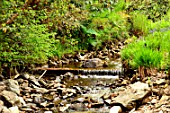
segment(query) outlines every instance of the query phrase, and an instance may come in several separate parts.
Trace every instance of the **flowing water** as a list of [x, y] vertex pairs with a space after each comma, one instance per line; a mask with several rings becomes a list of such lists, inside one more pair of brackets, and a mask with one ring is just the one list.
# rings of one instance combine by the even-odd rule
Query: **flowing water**
[[[51, 77], [51, 79], [55, 79], [56, 77], [60, 75], [60, 76], [63, 75], [65, 79], [61, 80], [67, 83], [67, 87], [75, 86], [90, 86], [88, 87], [102, 85], [107, 85], [114, 82], [117, 79], [123, 74], [122, 66], [121, 62], [117, 60], [118, 61], [116, 61], [107, 67], [91, 68], [81, 68], [81, 64], [79, 63], [72, 63], [68, 65], [64, 65], [63, 67], [59, 69], [55, 68], [47, 71], [46, 75], [48, 79]], [[70, 77], [70, 75], [65, 74], [68, 72], [73, 73], [74, 76]]]

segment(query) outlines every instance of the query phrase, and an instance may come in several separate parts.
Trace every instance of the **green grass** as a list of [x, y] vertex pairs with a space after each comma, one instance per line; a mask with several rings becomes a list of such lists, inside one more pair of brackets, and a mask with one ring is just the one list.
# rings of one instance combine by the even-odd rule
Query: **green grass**
[[139, 40], [130, 44], [122, 50], [121, 55], [122, 55], [122, 59], [128, 61], [131, 67], [135, 69], [139, 68], [141, 66], [148, 68], [158, 68], [158, 69], [162, 68], [166, 68], [166, 66], [168, 66], [170, 59], [169, 60], [170, 56], [169, 54], [170, 52], [170, 44], [169, 46], [170, 38], [170, 32], [168, 31], [166, 32], [156, 32], [147, 36], [142, 40]]

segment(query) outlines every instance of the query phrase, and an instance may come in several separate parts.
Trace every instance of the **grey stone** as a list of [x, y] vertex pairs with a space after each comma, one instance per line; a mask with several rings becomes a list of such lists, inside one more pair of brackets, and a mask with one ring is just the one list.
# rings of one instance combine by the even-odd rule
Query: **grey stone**
[[20, 89], [17, 81], [12, 79], [9, 79], [5, 81], [6, 87], [7, 85], [7, 90], [11, 91], [19, 95], [20, 93]]
[[115, 103], [119, 103], [123, 105], [126, 108], [130, 110], [136, 107], [137, 101], [142, 101], [145, 97], [149, 95], [151, 91], [148, 85], [148, 84], [143, 83], [139, 82], [136, 82], [136, 83], [129, 85], [126, 90], [119, 92], [119, 95], [116, 97], [112, 99]]
[[94, 59], [90, 59], [83, 62], [82, 67], [87, 68], [93, 68], [98, 67], [102, 67], [104, 63], [101, 59], [97, 58], [92, 58]]
[[0, 82], [0, 92], [1, 92], [6, 89], [6, 86], [4, 82]]
[[29, 81], [33, 83], [35, 85], [39, 87], [40, 85], [38, 81], [34, 76], [30, 76], [29, 79]]
[[23, 73], [22, 75], [21, 73], [21, 77], [24, 79], [27, 79], [27, 81], [30, 77], [31, 76], [27, 73]]
[[3, 103], [7, 103], [8, 107], [10, 107], [16, 105], [20, 105], [21, 104], [20, 101], [19, 97], [17, 96], [18, 95], [13, 92], [4, 90], [4, 91], [1, 92], [0, 95], [1, 96], [3, 101], [5, 102]]

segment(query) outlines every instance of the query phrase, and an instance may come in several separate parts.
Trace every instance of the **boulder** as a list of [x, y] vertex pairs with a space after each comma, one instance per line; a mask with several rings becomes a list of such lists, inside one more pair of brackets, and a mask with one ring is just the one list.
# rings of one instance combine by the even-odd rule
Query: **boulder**
[[137, 104], [141, 103], [143, 99], [144, 100], [151, 92], [151, 90], [148, 85], [148, 84], [140, 82], [136, 82], [136, 83], [130, 85], [125, 89], [127, 90], [121, 91], [120, 91], [118, 96], [111, 100], [115, 101], [112, 103], [116, 103], [121, 105], [125, 108], [129, 110], [130, 110], [137, 107]]
[[7, 85], [7, 90], [11, 91], [19, 95], [20, 94], [20, 90], [19, 85], [17, 81], [12, 79], [9, 79], [5, 81], [6, 87]]
[[101, 59], [97, 58], [91, 58], [93, 59], [89, 59], [83, 62], [82, 67], [87, 68], [92, 68], [101, 67], [105, 64], [104, 63]]

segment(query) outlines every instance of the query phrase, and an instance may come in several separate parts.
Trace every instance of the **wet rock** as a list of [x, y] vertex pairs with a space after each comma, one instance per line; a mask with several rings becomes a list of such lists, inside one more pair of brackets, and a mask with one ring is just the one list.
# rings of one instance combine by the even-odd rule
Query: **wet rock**
[[125, 107], [126, 108], [130, 110], [136, 107], [138, 103], [135, 102], [139, 101], [138, 102], [142, 101], [145, 97], [149, 95], [150, 93], [151, 92], [149, 87], [148, 84], [143, 83], [139, 82], [136, 82], [136, 83], [129, 85], [125, 91], [119, 92], [119, 95], [117, 97], [113, 98], [113, 100], [115, 103], [119, 103]]
[[11, 113], [19, 113], [19, 108], [16, 106], [12, 107], [10, 107], [9, 110]]
[[108, 94], [109, 92], [110, 94], [110, 89], [106, 88], [108, 89], [102, 90], [98, 90], [100, 91], [95, 92], [95, 94], [91, 93], [92, 94], [83, 94], [83, 97], [86, 98], [90, 99], [94, 102], [100, 102], [101, 97], [103, 97], [103, 96]]
[[60, 76], [57, 76], [55, 80], [55, 82], [56, 82], [60, 83], [61, 81], [61, 80]]
[[101, 59], [97, 58], [92, 58], [94, 59], [90, 59], [83, 62], [82, 67], [87, 68], [91, 68], [102, 67], [104, 63]]
[[73, 73], [68, 72], [63, 75], [65, 78], [73, 78], [74, 77]]
[[19, 95], [20, 93], [20, 88], [17, 81], [12, 79], [9, 79], [5, 81], [6, 87], [7, 85], [7, 90], [11, 91]]
[[20, 101], [19, 97], [13, 92], [4, 90], [4, 91], [1, 92], [0, 95], [2, 99], [3, 102], [4, 100], [5, 105], [9, 107], [16, 105], [20, 105], [21, 104]]

